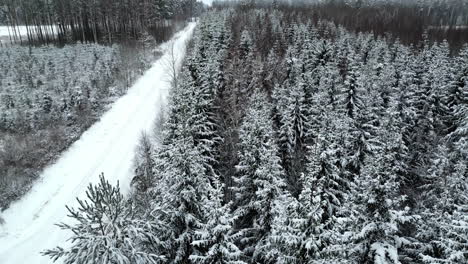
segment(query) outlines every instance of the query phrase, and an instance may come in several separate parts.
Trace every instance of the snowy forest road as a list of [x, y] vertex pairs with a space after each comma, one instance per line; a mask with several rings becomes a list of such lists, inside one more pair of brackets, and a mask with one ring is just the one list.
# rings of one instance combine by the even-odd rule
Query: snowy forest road
[[170, 88], [167, 62], [175, 60], [178, 68], [182, 63], [186, 49], [186, 45], [192, 34], [196, 23], [190, 23], [185, 29], [175, 35], [172, 40], [162, 45], [164, 55], [131, 87], [126, 95], [117, 100], [98, 122], [82, 135], [80, 139], [67, 150], [56, 163], [46, 168], [30, 192], [0, 215], [6, 223], [0, 226], [0, 264], [53, 263], [48, 257], [41, 256], [41, 251], [59, 246], [66, 246], [66, 241], [70, 234], [54, 225], [59, 222], [71, 223], [64, 205], [77, 206], [76, 197], [84, 198], [86, 189], [89, 184], [98, 182], [101, 172], [114, 185], [118, 180], [124, 193], [128, 192], [130, 179], [132, 175], [132, 166], [135, 149], [142, 131], [147, 131], [151, 129], [157, 114], [167, 97]]

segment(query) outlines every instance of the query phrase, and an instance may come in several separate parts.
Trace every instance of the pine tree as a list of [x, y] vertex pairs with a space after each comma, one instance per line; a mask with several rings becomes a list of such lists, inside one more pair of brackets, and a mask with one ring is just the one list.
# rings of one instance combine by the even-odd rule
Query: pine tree
[[235, 61], [232, 70], [233, 71], [232, 76], [233, 80], [235, 83], [234, 88], [235, 86], [236, 99], [235, 103], [238, 104], [247, 101], [253, 90], [253, 83], [252, 79], [256, 76], [253, 75], [255, 69], [254, 64], [256, 61], [256, 48], [252, 39], [249, 31], [243, 31], [241, 35], [240, 44], [239, 42]]
[[399, 256], [399, 248], [404, 246], [408, 241], [405, 237], [402, 230], [403, 224], [414, 221], [415, 216], [409, 216], [409, 208], [404, 207], [405, 196], [401, 196], [399, 192], [399, 184], [396, 178], [396, 173], [391, 166], [393, 159], [392, 144], [398, 138], [392, 133], [385, 133], [382, 138], [383, 147], [372, 156], [364, 168], [361, 175], [357, 180], [349, 201], [352, 214], [349, 220], [349, 226], [350, 232], [345, 233], [344, 241], [349, 241], [346, 258], [349, 258], [360, 263], [400, 263]]
[[60, 247], [50, 250], [44, 251], [43, 254], [49, 256], [53, 260], [63, 259], [64, 263], [73, 264], [106, 263], [110, 264], [117, 263], [125, 264], [136, 263], [159, 263], [165, 258], [159, 253], [160, 247], [159, 239], [153, 231], [161, 228], [161, 223], [154, 219], [141, 219], [133, 213], [132, 207], [124, 198], [118, 185], [114, 187], [101, 174], [100, 181], [97, 185], [90, 184], [87, 191], [87, 200], [77, 199], [79, 206], [76, 210], [67, 206], [70, 215], [77, 223], [73, 225], [62, 223], [57, 225], [63, 229], [73, 232], [70, 248], [66, 249]]
[[434, 113], [434, 108], [431, 103], [432, 92], [431, 87], [431, 77], [428, 72], [429, 57], [430, 51], [425, 51], [410, 64], [411, 70], [407, 70], [412, 72], [411, 80], [409, 84], [408, 91], [409, 108], [411, 115], [406, 122], [409, 124], [407, 132], [405, 136], [408, 143], [408, 148], [411, 149], [410, 155], [411, 155], [410, 165], [415, 175], [415, 181], [419, 181], [422, 176], [418, 168], [428, 162], [429, 154], [435, 140]]
[[202, 47], [202, 43], [198, 43], [195, 48], [197, 51], [195, 55], [189, 58], [180, 75], [179, 87], [173, 91], [171, 109], [172, 116], [170, 116], [167, 123], [168, 129], [166, 139], [169, 142], [183, 130], [179, 127], [184, 122], [188, 134], [192, 137], [195, 145], [201, 152], [205, 161], [203, 164], [211, 177], [217, 177], [214, 167], [216, 164], [216, 147], [221, 140], [218, 134], [215, 116], [215, 97], [218, 91], [216, 89], [211, 71], [205, 71], [208, 66], [206, 55], [206, 49]]
[[199, 229], [195, 231], [196, 238], [192, 243], [193, 246], [203, 249], [201, 254], [189, 256], [194, 263], [209, 264], [245, 264], [245, 262], [241, 261], [242, 253], [235, 243], [238, 238], [234, 231], [234, 219], [230, 212], [230, 204], [222, 205], [223, 192], [218, 183], [218, 188], [215, 189], [213, 195], [209, 201], [207, 201], [208, 207], [207, 222]]
[[468, 178], [467, 159], [457, 155], [458, 159], [452, 162], [447, 146], [441, 145], [438, 149], [434, 156], [426, 178], [427, 184], [424, 186], [425, 194], [423, 198], [424, 204], [422, 213], [423, 219], [422, 224], [418, 233], [418, 237], [422, 243], [421, 258], [424, 263], [463, 263], [468, 261], [468, 216], [468, 195], [466, 195], [468, 188], [467, 180]]
[[154, 201], [151, 209], [165, 225], [164, 229], [158, 232], [166, 243], [167, 252], [164, 253], [170, 261], [169, 263], [189, 263], [190, 255], [198, 253], [198, 248], [190, 246], [195, 239], [195, 230], [199, 229], [204, 223], [207, 211], [206, 204], [210, 192], [211, 186], [204, 166], [205, 160], [204, 161], [200, 149], [196, 147], [193, 138], [187, 135], [184, 135], [161, 147], [156, 157], [156, 171], [161, 174], [161, 184], [152, 190], [156, 197]]
[[241, 247], [248, 258], [247, 263], [254, 263], [263, 260], [268, 249], [268, 237], [271, 230], [272, 222], [274, 218], [273, 209], [275, 201], [281, 197], [284, 191], [285, 185], [283, 181], [284, 177], [284, 173], [278, 155], [278, 150], [274, 139], [273, 124], [270, 116], [271, 112], [271, 107], [267, 100], [266, 96], [257, 90], [251, 100], [239, 132], [240, 143], [239, 144], [239, 163], [237, 166], [238, 174], [235, 180], [236, 184], [234, 190], [236, 195], [236, 199], [234, 215], [237, 220], [237, 227], [241, 237], [240, 242]]
[[195, 232], [206, 224], [209, 209], [207, 204], [213, 192], [213, 183], [217, 181], [217, 176], [213, 169], [212, 151], [214, 143], [213, 138], [214, 133], [208, 110], [212, 104], [212, 98], [200, 75], [199, 60], [193, 58], [182, 72], [180, 83], [172, 92], [172, 102], [162, 145], [158, 150], [155, 156], [155, 174], [161, 179], [159, 184], [150, 190], [153, 200], [151, 210], [166, 226], [163, 230], [157, 230], [159, 234], [165, 242], [165, 254], [171, 263], [189, 263], [192, 255], [199, 255], [203, 253], [203, 249], [191, 243], [196, 240]]
[[416, 174], [412, 161], [414, 158], [414, 154], [412, 150], [414, 142], [413, 139], [413, 128], [415, 121], [416, 111], [412, 102], [412, 98], [411, 93], [414, 86], [413, 82], [415, 82], [416, 74], [412, 68], [407, 64], [413, 59], [408, 56], [408, 50], [400, 45], [395, 60], [395, 66], [397, 70], [396, 82], [393, 86], [398, 87], [392, 94], [390, 101], [390, 107], [388, 110], [388, 117], [391, 127], [399, 129], [401, 134], [401, 145], [404, 157], [401, 157], [400, 161], [405, 164], [404, 173], [399, 175], [404, 178], [399, 180], [402, 188], [413, 188], [415, 184], [419, 181], [419, 177]]
[[361, 172], [362, 167], [364, 166], [366, 157], [372, 154], [377, 144], [375, 140], [376, 136], [376, 118], [369, 106], [372, 99], [363, 87], [363, 82], [360, 63], [357, 59], [354, 50], [351, 49], [350, 54], [348, 58], [349, 62], [347, 71], [340, 96], [340, 109], [345, 115], [346, 122], [349, 124], [349, 131], [347, 134], [347, 167], [352, 177], [358, 176]]
[[138, 192], [146, 192], [153, 184], [153, 174], [154, 162], [152, 158], [153, 152], [153, 147], [149, 137], [146, 133], [143, 133], [140, 139], [139, 145], [137, 151], [137, 155], [135, 159], [135, 175], [133, 179], [132, 178], [132, 183], [136, 188]]
[[311, 140], [310, 118], [306, 103], [306, 86], [302, 74], [302, 66], [293, 55], [292, 51], [288, 50], [287, 54], [288, 66], [287, 79], [278, 87], [273, 91], [273, 96], [275, 103], [275, 110], [279, 125], [279, 143], [284, 167], [287, 174], [287, 183], [292, 193], [297, 197], [301, 187], [299, 178], [305, 167], [304, 160], [305, 158], [307, 145]]
[[310, 158], [306, 172], [302, 178], [303, 184], [303, 188], [299, 198], [299, 216], [296, 220], [297, 227], [301, 240], [301, 244], [297, 253], [298, 263], [310, 263], [316, 260], [332, 259], [335, 257], [332, 248], [338, 241], [338, 234], [335, 228], [341, 210], [343, 205], [345, 194], [350, 187], [350, 183], [343, 173], [341, 155], [341, 148], [338, 144], [339, 140], [336, 135], [332, 135], [327, 132], [339, 129], [337, 120], [330, 120], [328, 126], [323, 127], [310, 154]]
[[[466, 115], [465, 112], [466, 106], [468, 103], [468, 68], [465, 61], [460, 59], [456, 62], [466, 66], [461, 68], [455, 73], [455, 78], [450, 82], [449, 86], [445, 95], [444, 102], [447, 107], [447, 115], [446, 117], [448, 125], [447, 132], [449, 134], [459, 129], [460, 123]], [[455, 136], [456, 133], [452, 135]]]
[[293, 263], [299, 263], [298, 258], [298, 253], [302, 243], [301, 233], [296, 222], [299, 214], [299, 204], [297, 199], [286, 193], [282, 199], [278, 199], [275, 203], [274, 209], [275, 211], [275, 216], [272, 225], [272, 230], [269, 239], [269, 251], [265, 257], [270, 263], [284, 264]]

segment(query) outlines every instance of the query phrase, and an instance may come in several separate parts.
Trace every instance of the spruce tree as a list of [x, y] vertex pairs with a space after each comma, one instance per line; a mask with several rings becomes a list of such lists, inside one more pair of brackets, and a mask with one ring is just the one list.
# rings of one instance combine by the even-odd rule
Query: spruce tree
[[299, 263], [298, 253], [302, 243], [302, 239], [301, 232], [298, 228], [297, 220], [300, 212], [298, 200], [287, 192], [282, 199], [278, 199], [275, 203], [274, 209], [275, 211], [275, 216], [272, 225], [272, 230], [269, 239], [269, 251], [264, 258], [270, 263], [284, 264], [293, 263]]
[[468, 188], [468, 176], [467, 161], [466, 157], [455, 155], [456, 159], [452, 159], [447, 146], [441, 145], [433, 156], [426, 180], [427, 184], [423, 186], [425, 193], [423, 197], [422, 224], [418, 233], [418, 237], [422, 244], [421, 257], [423, 263], [463, 263], [468, 261], [468, 233], [468, 195], [466, 195]]
[[119, 186], [112, 186], [101, 174], [100, 181], [97, 185], [89, 184], [86, 200], [77, 199], [79, 206], [76, 210], [67, 206], [70, 217], [75, 220], [77, 224], [60, 223], [58, 226], [73, 233], [69, 248], [58, 247], [54, 249], [44, 251], [43, 254], [49, 256], [54, 261], [62, 259], [64, 263], [88, 264], [97, 263], [113, 264], [150, 263], [159, 263], [165, 258], [162, 254], [160, 240], [154, 232], [162, 227], [160, 222], [156, 219], [141, 219], [133, 212], [131, 204], [127, 203], [120, 191]]
[[257, 90], [252, 97], [239, 132], [239, 152], [238, 175], [236, 176], [234, 189], [236, 197], [234, 216], [237, 220], [237, 227], [240, 234], [240, 245], [247, 258], [248, 263], [260, 262], [264, 259], [268, 249], [268, 240], [274, 215], [273, 209], [275, 201], [281, 197], [284, 191], [284, 172], [281, 165], [274, 136], [273, 125], [271, 117], [271, 107], [265, 95]]
[[305, 165], [304, 162], [307, 145], [310, 141], [311, 137], [310, 121], [309, 112], [306, 103], [306, 91], [307, 87], [302, 74], [302, 66], [293, 55], [292, 51], [288, 49], [287, 62], [288, 67], [287, 78], [283, 83], [273, 91], [273, 95], [275, 103], [275, 112], [277, 116], [279, 128], [279, 143], [283, 167], [285, 168], [287, 176], [287, 183], [292, 193], [297, 197], [301, 187], [300, 182], [300, 175], [304, 170]]
[[181, 74], [179, 85], [172, 92], [172, 102], [162, 145], [158, 150], [155, 156], [155, 175], [160, 179], [160, 183], [151, 189], [151, 195], [154, 199], [151, 208], [152, 214], [157, 216], [167, 227], [157, 232], [165, 243], [165, 254], [170, 263], [190, 263], [191, 256], [203, 254], [203, 248], [192, 244], [196, 239], [195, 232], [203, 227], [206, 223], [209, 210], [207, 202], [213, 194], [213, 185], [217, 180], [217, 176], [213, 169], [213, 159], [214, 131], [209, 110], [212, 106], [211, 92], [206, 84], [205, 79], [201, 77], [201, 71], [199, 67], [201, 60], [196, 57], [190, 59]]
[[409, 214], [409, 208], [404, 206], [405, 196], [401, 196], [399, 192], [399, 184], [397, 180], [395, 168], [391, 166], [394, 158], [392, 150], [392, 146], [398, 138], [392, 132], [384, 134], [381, 139], [384, 145], [369, 159], [361, 174], [357, 179], [349, 200], [349, 207], [352, 213], [348, 223], [350, 231], [346, 232], [344, 240], [349, 242], [345, 257], [360, 263], [400, 263], [399, 248], [403, 247], [407, 242], [402, 230], [403, 224], [414, 221], [415, 217]]
[[336, 135], [329, 134], [327, 131], [335, 131], [339, 129], [337, 120], [329, 120], [329, 124], [323, 128], [316, 140], [315, 146], [310, 151], [307, 169], [302, 178], [303, 188], [298, 200], [299, 204], [298, 217], [295, 221], [296, 227], [299, 232], [301, 243], [297, 253], [297, 258], [299, 263], [310, 263], [316, 260], [330, 260], [336, 257], [332, 247], [338, 243], [339, 237], [336, 227], [337, 221], [340, 216], [345, 196], [350, 187], [350, 182], [345, 176], [342, 166], [341, 153], [341, 148], [339, 145], [339, 140]]
[[209, 264], [246, 264], [241, 260], [242, 256], [242, 252], [235, 243], [238, 238], [236, 233], [234, 231], [234, 219], [230, 211], [230, 204], [222, 205], [223, 195], [223, 191], [220, 184], [217, 184], [217, 188], [213, 192], [211, 198], [207, 201], [208, 205], [207, 222], [203, 224], [200, 228], [195, 231], [195, 235], [196, 239], [192, 242], [192, 245], [202, 249], [202, 252], [190, 256], [190, 258], [194, 263]]

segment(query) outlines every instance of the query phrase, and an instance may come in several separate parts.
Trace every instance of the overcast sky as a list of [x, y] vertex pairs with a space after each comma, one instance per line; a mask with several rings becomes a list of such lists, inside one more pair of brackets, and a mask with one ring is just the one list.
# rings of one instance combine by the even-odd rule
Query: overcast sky
[[207, 4], [212, 4], [210, 3], [214, 0], [197, 0], [203, 2]]

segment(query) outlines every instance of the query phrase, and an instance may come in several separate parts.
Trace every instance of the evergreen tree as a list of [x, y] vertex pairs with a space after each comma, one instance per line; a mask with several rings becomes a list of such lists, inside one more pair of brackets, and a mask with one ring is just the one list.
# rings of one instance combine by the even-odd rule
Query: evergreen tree
[[156, 171], [161, 174], [161, 184], [152, 190], [156, 197], [151, 209], [165, 225], [164, 229], [159, 232], [166, 243], [167, 252], [164, 253], [170, 261], [169, 263], [189, 263], [190, 256], [199, 252], [198, 248], [190, 246], [195, 239], [195, 230], [200, 229], [205, 220], [207, 210], [206, 203], [210, 194], [211, 186], [204, 166], [205, 160], [204, 160], [200, 149], [196, 147], [193, 138], [188, 135], [186, 130], [184, 135], [174, 140], [172, 143], [163, 145], [156, 156]]
[[247, 101], [253, 90], [253, 74], [255, 69], [254, 64], [256, 60], [256, 53], [255, 55], [256, 48], [249, 31], [243, 31], [241, 35], [240, 42], [237, 49], [237, 54], [232, 70], [231, 68], [232, 72], [236, 96], [236, 104]]
[[338, 234], [335, 227], [343, 205], [345, 194], [350, 187], [350, 183], [343, 172], [342, 167], [341, 152], [341, 148], [338, 144], [339, 140], [333, 135], [328, 134], [326, 131], [332, 131], [338, 129], [336, 120], [330, 120], [328, 126], [321, 131], [311, 152], [306, 173], [302, 176], [303, 188], [299, 198], [299, 204], [298, 217], [295, 222], [299, 231], [299, 235], [301, 244], [297, 252], [298, 263], [310, 263], [320, 260], [333, 259], [335, 256], [333, 250], [334, 245], [338, 242]]
[[201, 229], [206, 222], [209, 210], [207, 202], [213, 194], [213, 184], [217, 181], [217, 177], [212, 168], [213, 127], [206, 109], [210, 107], [212, 102], [207, 95], [206, 86], [201, 86], [202, 82], [198, 75], [199, 71], [196, 65], [197, 60], [195, 58], [182, 72], [180, 84], [173, 90], [171, 107], [166, 125], [163, 143], [155, 157], [155, 174], [161, 179], [159, 184], [151, 189], [153, 199], [151, 211], [167, 226], [158, 232], [165, 242], [165, 254], [171, 263], [189, 263], [192, 255], [203, 254], [203, 249], [192, 244], [196, 239], [195, 231]]
[[468, 178], [467, 159], [458, 155], [459, 160], [451, 161], [449, 152], [447, 147], [443, 145], [438, 148], [433, 158], [432, 163], [429, 169], [426, 181], [428, 182], [424, 187], [425, 193], [423, 201], [424, 205], [422, 214], [423, 218], [422, 224], [418, 233], [419, 238], [422, 243], [422, 251], [421, 256], [423, 263], [462, 263], [468, 261], [468, 236], [466, 235], [468, 230], [468, 208], [467, 204], [468, 200], [468, 195], [466, 195], [468, 188], [467, 180]]
[[366, 157], [372, 154], [378, 143], [375, 139], [376, 137], [376, 117], [371, 111], [369, 102], [373, 99], [369, 97], [364, 88], [362, 78], [360, 71], [360, 64], [356, 57], [355, 52], [351, 49], [349, 57], [349, 63], [346, 76], [342, 88], [340, 104], [341, 106], [340, 110], [345, 114], [345, 122], [349, 125], [346, 142], [347, 160], [347, 168], [353, 177], [360, 175], [362, 169], [365, 164]]
[[399, 184], [396, 178], [396, 173], [391, 166], [394, 158], [392, 150], [392, 146], [397, 138], [393, 133], [385, 133], [382, 138], [383, 147], [379, 150], [371, 157], [366, 165], [363, 169], [362, 174], [357, 180], [349, 201], [352, 214], [349, 220], [349, 226], [350, 232], [345, 233], [345, 240], [349, 241], [349, 248], [345, 257], [350, 258], [359, 263], [400, 263], [399, 256], [399, 249], [409, 242], [404, 236], [402, 226], [406, 223], [414, 221], [415, 217], [409, 215], [409, 208], [404, 207], [405, 196], [401, 196], [399, 192]]
[[281, 197], [284, 191], [285, 185], [283, 181], [284, 177], [284, 172], [281, 166], [277, 147], [274, 139], [273, 124], [270, 116], [271, 112], [271, 107], [267, 100], [266, 96], [257, 90], [251, 100], [239, 132], [240, 143], [239, 144], [239, 163], [237, 166], [238, 174], [235, 180], [235, 189], [236, 199], [234, 215], [237, 220], [237, 227], [240, 234], [240, 244], [244, 253], [248, 258], [247, 263], [255, 263], [264, 259], [268, 249], [268, 237], [271, 231], [271, 227], [274, 217], [274, 213], [273, 209], [275, 201]]
[[135, 161], [135, 175], [132, 180], [132, 184], [134, 184], [138, 192], [146, 192], [149, 188], [153, 186], [153, 175], [154, 161], [152, 157], [153, 153], [153, 147], [148, 135], [145, 133], [143, 133], [140, 139], [139, 145], [137, 151]]
[[307, 144], [310, 140], [311, 136], [309, 114], [306, 103], [306, 86], [302, 74], [302, 67], [297, 60], [293, 57], [293, 53], [290, 49], [287, 53], [288, 67], [287, 79], [280, 86], [275, 88], [273, 95], [275, 103], [275, 110], [279, 125], [279, 144], [283, 162], [282, 164], [286, 171], [288, 185], [292, 193], [297, 197], [301, 187], [299, 178], [305, 167], [304, 161], [306, 153]]
[[265, 257], [270, 263], [284, 264], [293, 263], [299, 263], [298, 258], [298, 253], [302, 243], [302, 238], [301, 233], [296, 222], [299, 214], [299, 205], [298, 200], [290, 195], [285, 194], [282, 199], [278, 199], [275, 203], [274, 209], [275, 211], [275, 216], [272, 225], [272, 230], [269, 239], [269, 251]]
[[241, 261], [242, 253], [235, 243], [238, 238], [234, 231], [234, 220], [230, 212], [230, 204], [222, 205], [223, 191], [220, 189], [219, 184], [209, 202], [207, 200], [208, 206], [207, 222], [199, 229], [195, 231], [196, 240], [192, 242], [193, 246], [204, 249], [202, 254], [189, 256], [194, 263], [209, 264], [245, 264], [245, 262]]
[[164, 258], [160, 253], [160, 240], [153, 231], [161, 228], [161, 223], [154, 219], [141, 219], [133, 212], [132, 207], [124, 198], [118, 185], [114, 187], [100, 175], [100, 182], [96, 185], [90, 184], [87, 191], [87, 200], [76, 199], [80, 206], [76, 209], [67, 207], [70, 215], [77, 223], [73, 225], [62, 223], [58, 225], [63, 229], [70, 230], [74, 234], [71, 238], [71, 244], [69, 248], [57, 248], [43, 252], [43, 254], [49, 256], [54, 260], [63, 259], [64, 263], [88, 264], [95, 263], [121, 264], [140, 263], [160, 263]]

